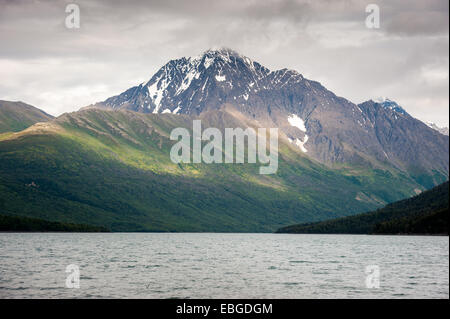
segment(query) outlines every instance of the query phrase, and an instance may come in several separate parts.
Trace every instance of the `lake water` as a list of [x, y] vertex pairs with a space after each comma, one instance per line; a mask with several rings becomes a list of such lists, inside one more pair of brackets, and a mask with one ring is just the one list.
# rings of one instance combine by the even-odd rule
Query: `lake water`
[[[449, 298], [449, 238], [426, 236], [303, 235], [271, 234], [204, 234], [102, 233], [0, 233], [0, 298]], [[80, 289], [66, 287], [66, 267], [71, 264], [78, 265], [80, 274]], [[366, 269], [372, 271], [367, 279]]]

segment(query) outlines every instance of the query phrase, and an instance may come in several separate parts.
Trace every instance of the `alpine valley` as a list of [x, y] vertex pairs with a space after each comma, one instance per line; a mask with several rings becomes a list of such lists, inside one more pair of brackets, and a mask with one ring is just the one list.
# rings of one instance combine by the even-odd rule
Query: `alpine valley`
[[[449, 137], [411, 116], [393, 100], [367, 101], [358, 105], [336, 95], [317, 82], [305, 78], [296, 71], [285, 69], [272, 71], [258, 63], [229, 49], [207, 50], [200, 56], [173, 60], [164, 65], [150, 80], [103, 101], [55, 118], [45, 115], [20, 126], [15, 119], [30, 118], [31, 108], [23, 109], [23, 103], [4, 102], [0, 103], [0, 124], [8, 121], [2, 119], [4, 104], [8, 105], [8, 118], [15, 121], [0, 132], [0, 214], [38, 218], [54, 222], [87, 224], [115, 231], [157, 231], [270, 232], [287, 225], [312, 222], [352, 215], [373, 210], [395, 201], [413, 196], [448, 180], [449, 168]], [[193, 119], [201, 119], [203, 128], [278, 128], [279, 135], [278, 172], [271, 175], [259, 175], [260, 164], [175, 164], [170, 159], [170, 150], [175, 141], [170, 140], [171, 129], [183, 127], [191, 131]]]

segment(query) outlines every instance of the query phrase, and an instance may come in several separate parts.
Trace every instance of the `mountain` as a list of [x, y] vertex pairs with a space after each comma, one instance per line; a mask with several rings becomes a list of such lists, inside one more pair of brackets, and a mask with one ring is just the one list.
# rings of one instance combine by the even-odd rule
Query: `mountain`
[[[379, 98], [374, 101], [379, 104], [385, 108], [392, 110], [403, 115], [408, 115], [406, 111], [399, 105], [394, 101], [388, 98]], [[444, 135], [448, 136], [449, 134], [449, 129], [446, 127], [442, 128], [436, 125], [435, 123], [431, 122], [425, 122], [426, 125]]]
[[[358, 166], [384, 169], [392, 165], [401, 170], [412, 173], [419, 182], [427, 187], [431, 187], [447, 179], [449, 168], [449, 139], [412, 117], [396, 103], [388, 99], [377, 102], [370, 101], [357, 105], [343, 98], [337, 96], [319, 83], [305, 78], [296, 71], [285, 69], [272, 71], [258, 63], [230, 49], [207, 50], [197, 57], [183, 58], [170, 61], [151, 77], [149, 81], [129, 89], [122, 93], [91, 106], [116, 109], [124, 109], [145, 113], [164, 113], [198, 115], [209, 110], [218, 110], [224, 105], [230, 104], [246, 117], [256, 120], [263, 127], [278, 127], [282, 137], [288, 140], [311, 158], [330, 167], [338, 167], [349, 164]], [[296, 120], [300, 125], [292, 125]]]
[[436, 123], [430, 122], [426, 122], [427, 125], [431, 128], [435, 130], [444, 135], [449, 136], [449, 128], [447, 127], [440, 127], [435, 124]]
[[[147, 81], [118, 95], [75, 112], [64, 114], [46, 123], [38, 123], [20, 132], [0, 135], [0, 214], [17, 215], [56, 221], [101, 226], [114, 231], [170, 231], [271, 232], [285, 225], [318, 221], [361, 213], [413, 195], [448, 180], [448, 138], [396, 108], [370, 101], [357, 105], [332, 93], [317, 82], [306, 79], [298, 72], [287, 69], [272, 71], [258, 63], [229, 49], [209, 50], [197, 57], [172, 60]], [[251, 164], [175, 164], [170, 159], [170, 151], [175, 142], [169, 139], [172, 129], [185, 128], [192, 133], [193, 120], [201, 120], [203, 128], [218, 128], [223, 135], [225, 128], [279, 128], [278, 171], [271, 175], [259, 175], [261, 163]]]
[[387, 108], [381, 104], [371, 100], [358, 105], [370, 123], [372, 123], [374, 136], [383, 150], [387, 162], [401, 169], [402, 168], [410, 174], [420, 183], [426, 184], [428, 189], [433, 186], [428, 177], [436, 171], [448, 176], [449, 151], [448, 147], [449, 141], [448, 137], [441, 134], [430, 128], [422, 122], [401, 111], [397, 112], [395, 107], [391, 108]]
[[50, 115], [37, 108], [22, 102], [15, 102], [0, 100], [0, 133], [11, 132], [17, 132], [22, 130], [36, 123], [41, 122], [45, 122], [51, 120], [53, 117]]
[[[424, 187], [398, 169], [384, 170], [355, 167], [332, 169], [308, 158], [299, 148], [285, 140], [280, 140], [278, 172], [272, 175], [259, 175], [259, 164], [175, 164], [170, 159], [170, 149], [174, 142], [169, 139], [171, 129], [182, 126], [192, 132], [192, 116], [168, 114], [145, 114], [124, 110], [87, 109], [63, 115], [47, 123], [39, 123], [21, 132], [0, 137], [0, 213], [38, 218], [54, 221], [102, 226], [115, 231], [178, 231], [271, 232], [286, 224], [323, 220], [374, 209], [386, 203], [410, 196]], [[256, 127], [258, 123], [243, 116], [230, 106], [202, 113], [199, 117], [204, 127]]]
[[312, 233], [367, 234], [448, 234], [449, 206], [449, 183], [446, 182], [430, 190], [424, 192], [414, 197], [390, 204], [383, 208], [375, 211], [354, 216], [315, 223], [303, 224], [285, 227], [277, 231], [280, 233]]

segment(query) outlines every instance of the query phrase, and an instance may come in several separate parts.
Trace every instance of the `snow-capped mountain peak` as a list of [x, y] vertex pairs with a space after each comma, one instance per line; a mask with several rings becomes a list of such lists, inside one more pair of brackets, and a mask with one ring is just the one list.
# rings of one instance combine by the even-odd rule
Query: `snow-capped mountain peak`
[[394, 101], [386, 97], [381, 97], [377, 98], [373, 101], [384, 107], [384, 108], [392, 110], [403, 115], [407, 115], [408, 113], [399, 105]]
[[211, 106], [211, 100], [218, 104], [230, 102], [248, 101], [252, 96], [263, 90], [292, 83], [303, 81], [302, 75], [295, 71], [284, 69], [275, 71], [271, 71], [257, 62], [228, 48], [220, 48], [218, 49], [209, 49], [202, 54], [194, 57], [184, 57], [170, 61], [165, 65], [147, 82], [132, 88], [117, 96], [112, 97], [101, 103], [105, 106], [115, 108], [126, 108], [145, 113], [199, 113], [207, 105]]
[[444, 135], [449, 136], [449, 128], [447, 127], [440, 127], [434, 123], [432, 122], [425, 122], [426, 125], [435, 130]]

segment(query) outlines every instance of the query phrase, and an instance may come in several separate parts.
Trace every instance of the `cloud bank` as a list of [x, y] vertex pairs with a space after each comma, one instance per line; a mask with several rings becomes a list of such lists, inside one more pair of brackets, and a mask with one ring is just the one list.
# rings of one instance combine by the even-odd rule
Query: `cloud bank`
[[[272, 69], [285, 68], [295, 69], [308, 78], [319, 81], [330, 90], [356, 103], [381, 96], [386, 96], [396, 101], [415, 117], [447, 126], [449, 121], [449, 4], [447, 0], [402, 1], [398, 0], [375, 1], [349, 0], [271, 0], [267, 1], [249, 0], [212, 1], [208, 0], [135, 0], [129, 1], [107, 0], [81, 0], [72, 2], [79, 5], [81, 12], [81, 29], [67, 29], [64, 23], [68, 1], [36, 0], [0, 0], [0, 75], [0, 99], [19, 100], [35, 105], [54, 115], [74, 110], [119, 93], [128, 88], [146, 80], [170, 59], [199, 54], [211, 47], [230, 47]], [[365, 25], [366, 7], [370, 2], [380, 6], [380, 29], [368, 29]]]

